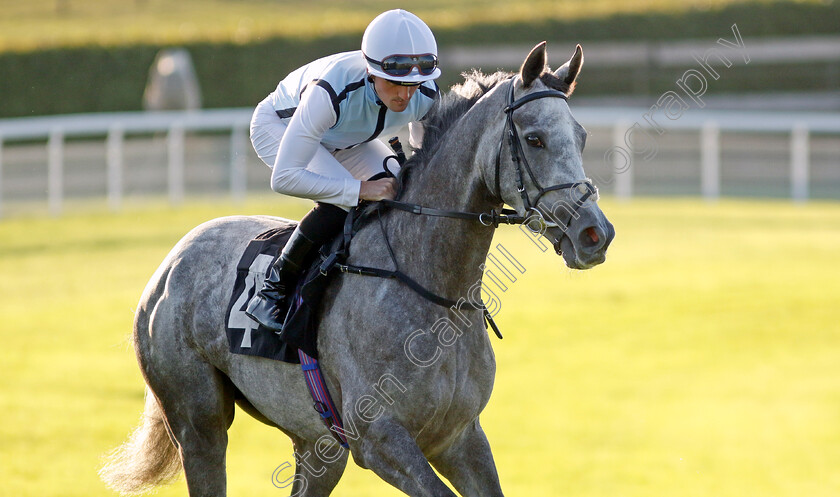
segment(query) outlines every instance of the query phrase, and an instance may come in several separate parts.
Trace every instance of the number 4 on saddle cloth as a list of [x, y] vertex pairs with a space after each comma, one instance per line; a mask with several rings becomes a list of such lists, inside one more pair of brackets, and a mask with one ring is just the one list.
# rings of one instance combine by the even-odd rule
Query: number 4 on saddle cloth
[[[331, 275], [320, 269], [325, 258], [335, 262], [344, 254], [345, 233], [339, 234], [336, 239], [325, 244], [307, 271], [302, 276], [290, 298], [284, 300], [291, 303], [290, 309], [284, 309], [286, 316], [283, 331], [279, 333], [264, 327], [246, 315], [245, 310], [251, 298], [262, 288], [266, 273], [288, 240], [295, 227], [294, 224], [263, 232], [249, 242], [237, 265], [237, 275], [226, 313], [226, 331], [231, 353], [262, 357], [297, 364], [301, 361], [297, 350], [305, 352], [310, 357], [317, 359], [317, 334], [318, 320], [317, 313], [321, 299]], [[361, 220], [355, 208], [348, 215], [345, 231], [356, 231]]]

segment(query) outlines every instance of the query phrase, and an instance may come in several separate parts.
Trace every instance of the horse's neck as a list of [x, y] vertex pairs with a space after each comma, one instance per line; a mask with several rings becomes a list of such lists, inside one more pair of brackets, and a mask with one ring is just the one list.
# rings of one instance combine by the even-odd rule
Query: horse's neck
[[[466, 291], [482, 276], [481, 267], [486, 257], [493, 235], [493, 229], [482, 225], [476, 221], [411, 215], [404, 213], [394, 213], [390, 223], [393, 236], [408, 254], [404, 261], [412, 272], [432, 290], [449, 298], [466, 297]], [[453, 129], [441, 141], [439, 148], [428, 164], [418, 166], [401, 200], [439, 209], [470, 212], [486, 212], [498, 207], [490, 200], [476, 164], [475, 149], [481, 133], [477, 130]]]

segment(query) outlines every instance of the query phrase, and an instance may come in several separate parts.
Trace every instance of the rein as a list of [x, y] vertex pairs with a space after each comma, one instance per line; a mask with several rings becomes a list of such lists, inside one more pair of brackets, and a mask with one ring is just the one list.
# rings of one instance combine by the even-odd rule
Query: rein
[[435, 217], [444, 217], [477, 221], [485, 226], [497, 228], [501, 224], [506, 224], [510, 225], [521, 224], [525, 222], [526, 217], [518, 215], [515, 210], [509, 209], [503, 209], [498, 213], [494, 210], [479, 213], [471, 212], [444, 210], [398, 201], [385, 199], [385, 200], [378, 201], [384, 206], [411, 213], [417, 215], [423, 215]]

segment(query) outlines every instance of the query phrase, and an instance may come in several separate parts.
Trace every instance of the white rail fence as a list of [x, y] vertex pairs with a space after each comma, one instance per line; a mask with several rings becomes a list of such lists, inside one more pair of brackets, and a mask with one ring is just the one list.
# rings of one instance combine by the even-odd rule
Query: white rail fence
[[[684, 133], [696, 133], [697, 146], [699, 150], [700, 194], [707, 199], [713, 200], [721, 197], [723, 184], [722, 157], [722, 133], [733, 135], [751, 134], [765, 137], [778, 148], [780, 141], [786, 142], [789, 155], [788, 167], [789, 197], [798, 203], [810, 198], [812, 160], [810, 146], [813, 137], [819, 137], [828, 150], [827, 156], [823, 157], [822, 164], [826, 170], [825, 181], [832, 189], [827, 196], [831, 198], [840, 198], [840, 114], [808, 112], [794, 113], [692, 110], [672, 119], [664, 117], [661, 110], [652, 114], [650, 109], [610, 108], [575, 109], [576, 118], [587, 128], [612, 128], [612, 149], [623, 150], [624, 154], [613, 154], [612, 177], [615, 195], [621, 199], [633, 196], [634, 172], [653, 160], [659, 151], [659, 143], [676, 134], [682, 139], [692, 139]], [[761, 177], [761, 149], [751, 151], [755, 158], [750, 166], [757, 170], [755, 175]]]
[[108, 204], [112, 210], [120, 210], [124, 195], [125, 144], [127, 135], [165, 133], [167, 145], [167, 184], [169, 201], [175, 205], [182, 203], [185, 197], [185, 175], [186, 133], [229, 132], [229, 174], [230, 194], [236, 199], [243, 199], [246, 193], [245, 158], [251, 147], [247, 137], [251, 109], [219, 109], [196, 111], [113, 113], [38, 117], [0, 120], [0, 215], [3, 211], [3, 168], [4, 144], [46, 139], [47, 157], [47, 201], [51, 215], [60, 215], [64, 201], [65, 143], [67, 138], [105, 138]]
[[[829, 198], [840, 198], [840, 114], [818, 113], [790, 113], [732, 112], [691, 109], [679, 116], [651, 115], [649, 109], [617, 108], [577, 108], [573, 109], [576, 117], [592, 134], [585, 158], [588, 171], [605, 192], [611, 187], [618, 198], [631, 198], [643, 180], [639, 174], [659, 174], [644, 171], [647, 166], [657, 160], [663, 175], [670, 159], [660, 156], [660, 142], [670, 141], [689, 142], [690, 151], [670, 151], [676, 162], [686, 162], [682, 157], [689, 156], [687, 169], [699, 169], [697, 194], [711, 200], [721, 197], [724, 180], [722, 135], [747, 134], [764, 137], [778, 149], [780, 139], [788, 149], [788, 196], [799, 203], [811, 197], [811, 144], [815, 136], [828, 143], [829, 155], [822, 162], [830, 183], [836, 180], [837, 192]], [[0, 216], [4, 215], [4, 208], [14, 201], [3, 197], [13, 187], [4, 181], [10, 162], [5, 160], [16, 147], [46, 146], [46, 201], [49, 213], [59, 216], [64, 208], [68, 172], [65, 167], [66, 146], [68, 139], [101, 142], [105, 150], [105, 195], [111, 210], [120, 210], [125, 196], [126, 172], [126, 143], [135, 136], [153, 134], [166, 136], [166, 191], [170, 202], [175, 205], [182, 203], [186, 195], [188, 136], [207, 132], [227, 141], [224, 167], [227, 171], [226, 185], [232, 198], [239, 200], [245, 198], [248, 188], [246, 160], [253, 155], [247, 136], [251, 109], [218, 109], [186, 112], [124, 113], [57, 116], [0, 120]], [[755, 150], [745, 152], [757, 156], [750, 168], [761, 168], [762, 144]], [[600, 160], [603, 164], [593, 173], [589, 166]], [[590, 150], [593, 137], [602, 140]], [[30, 173], [36, 176], [45, 174], [41, 170]], [[266, 183], [259, 186], [267, 192]]]

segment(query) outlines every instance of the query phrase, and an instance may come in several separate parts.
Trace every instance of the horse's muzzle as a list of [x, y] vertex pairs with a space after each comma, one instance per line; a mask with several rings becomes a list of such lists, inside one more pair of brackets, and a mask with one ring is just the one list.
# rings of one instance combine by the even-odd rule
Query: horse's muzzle
[[615, 235], [615, 228], [600, 211], [598, 216], [590, 222], [582, 222], [586, 216], [577, 219], [567, 231], [557, 230], [561, 232], [555, 237], [554, 248], [557, 254], [562, 256], [567, 266], [573, 269], [588, 269], [602, 263], [606, 260], [606, 252]]

